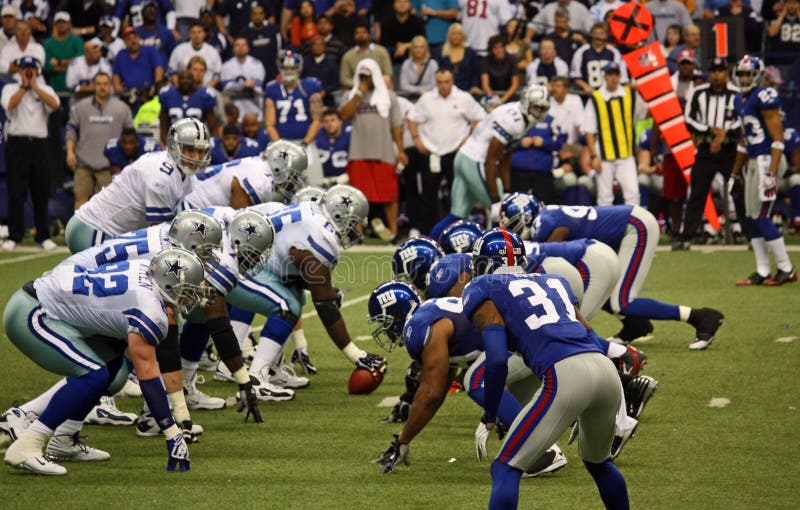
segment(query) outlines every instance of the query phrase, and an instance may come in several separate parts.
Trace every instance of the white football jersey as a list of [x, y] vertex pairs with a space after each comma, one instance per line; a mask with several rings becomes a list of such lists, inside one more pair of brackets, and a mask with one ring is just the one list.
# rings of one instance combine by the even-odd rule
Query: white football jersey
[[512, 102], [500, 106], [495, 109], [477, 125], [459, 151], [474, 161], [484, 164], [490, 141], [494, 138], [506, 145], [518, 140], [526, 133], [529, 128], [527, 119], [522, 113], [519, 102]]
[[227, 233], [227, 227], [229, 222], [238, 211], [229, 207], [210, 207], [202, 209], [217, 219], [223, 227], [222, 249], [213, 251], [214, 258], [205, 261], [204, 265], [205, 273], [205, 281], [217, 290], [223, 295], [227, 295], [237, 284], [239, 276], [239, 269], [238, 260]]
[[165, 223], [131, 232], [109, 239], [98, 245], [79, 252], [62, 261], [59, 265], [71, 265], [80, 266], [89, 269], [95, 269], [103, 265], [132, 260], [142, 260], [148, 262], [158, 253], [162, 250], [172, 246], [168, 237], [170, 223]]
[[95, 269], [88, 269], [71, 264], [61, 264], [34, 282], [38, 298], [48, 316], [70, 324], [85, 336], [100, 335], [126, 340], [129, 332], [138, 332], [151, 344], [155, 346], [166, 336], [168, 321], [166, 308], [160, 295], [153, 285], [150, 278], [149, 261], [125, 261], [118, 263], [105, 265]]
[[209, 167], [204, 171], [195, 175], [195, 183], [192, 192], [186, 196], [182, 205], [184, 209], [220, 206], [229, 206], [231, 202], [231, 187], [234, 178], [238, 180], [239, 184], [246, 192], [253, 204], [258, 204], [267, 201], [271, 198], [273, 189], [273, 174], [266, 161], [259, 156], [254, 156], [235, 160]]
[[332, 271], [338, 261], [340, 248], [338, 238], [332, 226], [318, 205], [312, 202], [303, 202], [284, 207], [268, 217], [272, 222], [276, 232], [273, 248], [266, 267], [274, 274], [283, 277], [299, 276], [299, 270], [294, 264], [290, 252], [291, 248], [310, 251], [318, 261], [327, 267]]
[[289, 206], [281, 202], [270, 201], [264, 203], [253, 206], [246, 208], [249, 210], [253, 210], [262, 214], [266, 216], [269, 216]]
[[76, 211], [77, 218], [99, 231], [110, 236], [117, 236], [146, 227], [153, 223], [158, 223], [171, 220], [181, 200], [192, 191], [194, 180], [191, 176], [183, 177], [165, 150], [145, 154], [128, 166], [119, 174], [115, 176], [110, 184], [104, 188]]
[[500, 33], [501, 27], [505, 25], [514, 13], [507, 0], [459, 0], [459, 5], [461, 9], [461, 21], [468, 46], [482, 54], [486, 54], [489, 37]]

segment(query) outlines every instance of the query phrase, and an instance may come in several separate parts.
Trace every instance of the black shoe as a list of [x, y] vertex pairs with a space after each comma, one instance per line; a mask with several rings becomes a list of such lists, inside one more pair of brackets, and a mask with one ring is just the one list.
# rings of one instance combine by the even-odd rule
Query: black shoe
[[739, 280], [736, 282], [736, 286], [755, 286], [764, 284], [765, 280], [766, 281], [772, 278], [769, 274], [766, 276], [761, 276], [759, 273], [755, 272], [749, 276], [745, 279]]
[[295, 350], [292, 355], [291, 360], [292, 364], [296, 364], [300, 366], [301, 370], [306, 374], [317, 374], [318, 370], [311, 362], [308, 354], [299, 350]]
[[648, 360], [648, 355], [632, 346], [627, 346], [625, 354], [613, 360], [615, 363], [620, 374], [633, 378], [637, 377], [640, 371], [646, 364]]
[[617, 343], [627, 344], [637, 339], [648, 335], [652, 333], [654, 329], [651, 320], [631, 317], [622, 318], [623, 329], [612, 338]]
[[624, 393], [626, 405], [626, 411], [628, 416], [638, 420], [642, 413], [646, 405], [657, 389], [659, 385], [658, 381], [651, 377], [642, 375], [634, 378], [624, 385]]
[[722, 324], [724, 316], [720, 311], [709, 308], [691, 309], [688, 323], [696, 328], [696, 337], [693, 343], [688, 347], [693, 350], [701, 350], [707, 348], [710, 344], [716, 332]]
[[782, 285], [786, 283], [796, 282], [798, 278], [796, 271], [793, 266], [789, 272], [785, 272], [781, 270], [778, 270], [775, 275], [767, 279], [762, 283], [766, 286], [778, 286]]

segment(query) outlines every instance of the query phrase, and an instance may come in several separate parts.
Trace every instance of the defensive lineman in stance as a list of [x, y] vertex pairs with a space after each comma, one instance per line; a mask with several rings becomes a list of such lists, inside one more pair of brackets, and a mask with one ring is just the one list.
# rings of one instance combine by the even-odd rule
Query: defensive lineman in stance
[[464, 313], [481, 333], [487, 358], [483, 420], [487, 429], [492, 430], [495, 426], [506, 376], [508, 351], [517, 352], [543, 382], [533, 399], [516, 417], [491, 468], [492, 488], [489, 509], [512, 509], [518, 507], [519, 483], [524, 471], [577, 419], [580, 425], [579, 450], [585, 466], [594, 479], [606, 508], [629, 509], [625, 480], [609, 458], [614, 434], [614, 424], [622, 393], [619, 379], [612, 363], [601, 353], [592, 337], [596, 336], [575, 307], [576, 300], [565, 280], [557, 275], [524, 275], [525, 257], [524, 245], [517, 235], [504, 231], [503, 239], [494, 238], [486, 243], [482, 237], [475, 245], [472, 266], [476, 278], [465, 288], [463, 296]]
[[[750, 228], [751, 242], [756, 261], [756, 271], [747, 278], [737, 282], [738, 286], [766, 285], [775, 286], [797, 281], [797, 274], [789, 259], [783, 237], [771, 220], [771, 211], [777, 195], [778, 180], [787, 169], [783, 158], [784, 140], [778, 93], [774, 88], [760, 86], [764, 72], [764, 65], [760, 59], [746, 55], [735, 66], [734, 82], [742, 92], [734, 98], [734, 107], [741, 118], [744, 134], [732, 173], [736, 177], [744, 170], [745, 213]], [[770, 277], [769, 251], [772, 251], [778, 271]]]

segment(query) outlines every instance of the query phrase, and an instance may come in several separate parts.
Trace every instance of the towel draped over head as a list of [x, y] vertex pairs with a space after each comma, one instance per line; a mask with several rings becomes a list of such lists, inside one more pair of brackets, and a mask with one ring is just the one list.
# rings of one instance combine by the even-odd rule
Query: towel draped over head
[[353, 86], [349, 92], [348, 99], [352, 99], [358, 90], [360, 80], [359, 75], [367, 74], [371, 76], [374, 88], [370, 98], [370, 105], [374, 106], [377, 110], [379, 115], [384, 118], [388, 118], [391, 107], [391, 99], [386, 84], [379, 66], [377, 62], [369, 57], [360, 61], [357, 65], [353, 81]]

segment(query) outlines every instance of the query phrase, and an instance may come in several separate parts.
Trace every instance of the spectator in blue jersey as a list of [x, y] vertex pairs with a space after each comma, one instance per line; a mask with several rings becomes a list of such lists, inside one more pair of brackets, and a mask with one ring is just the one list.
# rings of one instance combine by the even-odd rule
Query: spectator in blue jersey
[[351, 125], [344, 126], [338, 111], [331, 108], [325, 110], [322, 117], [322, 128], [318, 134], [316, 140], [317, 151], [322, 168], [323, 178], [322, 185], [327, 186], [338, 184], [347, 184], [349, 180], [346, 171], [348, 160], [348, 153], [350, 142]]
[[278, 74], [277, 61], [278, 55], [283, 43], [279, 28], [277, 25], [266, 22], [266, 12], [263, 6], [259, 5], [252, 6], [250, 17], [251, 23], [242, 29], [238, 35], [245, 37], [248, 41], [250, 48], [250, 55], [260, 61], [263, 65], [266, 72], [265, 79], [267, 82], [275, 79]]
[[[276, 25], [276, 19], [272, 4], [269, 0], [252, 0], [245, 2], [238, 0], [222, 0], [217, 2], [216, 13], [216, 24], [219, 32], [226, 36], [231, 44], [234, 38], [242, 34], [248, 25], [252, 20], [252, 8], [257, 5], [261, 7], [264, 13], [264, 17], [270, 25]], [[226, 25], [224, 19], [227, 15], [228, 19], [228, 24]]]
[[223, 61], [227, 60], [231, 55], [232, 42], [230, 42], [225, 34], [221, 33], [216, 23], [216, 17], [212, 9], [207, 6], [202, 6], [199, 12], [199, 23], [206, 29], [206, 43], [218, 51]]
[[258, 155], [260, 151], [257, 142], [246, 137], [242, 136], [240, 128], [236, 125], [228, 124], [223, 129], [223, 133], [222, 137], [214, 137], [212, 140], [211, 161], [211, 165], [221, 164], [233, 160]]
[[174, 31], [176, 26], [176, 16], [175, 11], [170, 0], [117, 0], [114, 9], [114, 16], [118, 21], [117, 26], [122, 27], [127, 27], [131, 26], [137, 28], [143, 24], [143, 10], [147, 4], [155, 4], [159, 21], [165, 25], [169, 29]]
[[560, 128], [551, 115], [547, 115], [544, 119], [536, 122], [520, 140], [519, 145], [512, 155], [511, 162], [511, 185], [510, 192], [524, 192], [533, 194], [540, 200], [546, 203], [556, 203], [555, 179], [553, 174], [554, 164], [557, 155], [567, 139], [567, 134]]
[[794, 61], [800, 53], [800, 0], [786, 0], [783, 7], [778, 13], [777, 17], [767, 27], [767, 47], [770, 51], [766, 55], [766, 63], [778, 66], [785, 76], [793, 76], [792, 69]]
[[267, 132], [272, 140], [288, 139], [307, 145], [313, 143], [320, 128], [319, 110], [315, 115], [312, 110], [317, 109], [321, 110], [321, 83], [315, 78], [300, 78], [302, 72], [303, 60], [301, 56], [291, 51], [286, 51], [281, 54], [279, 66], [281, 81], [274, 80], [267, 84], [265, 92], [265, 108], [264, 115]]
[[320, 34], [310, 41], [309, 51], [304, 60], [303, 70], [301, 74], [302, 78], [316, 78], [321, 83], [322, 89], [321, 93], [323, 102], [326, 106], [334, 106], [335, 101], [334, 94], [339, 88], [339, 63], [326, 53], [326, 44], [324, 39]]
[[467, 46], [464, 30], [460, 23], [453, 23], [448, 30], [447, 39], [436, 57], [440, 68], [449, 69], [454, 74], [455, 86], [474, 95], [483, 94], [480, 85], [480, 59], [475, 50]]
[[146, 153], [162, 150], [160, 144], [154, 140], [149, 140], [136, 132], [135, 128], [131, 127], [123, 128], [119, 138], [108, 139], [104, 151], [104, 156], [108, 159], [110, 168], [112, 175], [117, 175], [120, 171]]
[[166, 27], [163, 22], [159, 22], [158, 9], [154, 1], [143, 4], [141, 11], [142, 24], [136, 28], [143, 46], [149, 46], [155, 48], [162, 57], [162, 61], [165, 65], [169, 60], [170, 55], [176, 46], [176, 40], [173, 32]]
[[519, 87], [520, 78], [517, 68], [516, 58], [506, 52], [502, 36], [496, 35], [489, 38], [488, 46], [489, 54], [481, 60], [481, 87], [484, 94], [489, 95], [495, 94], [500, 95], [503, 103], [510, 101], [515, 95]]
[[241, 124], [243, 135], [248, 138], [255, 141], [258, 145], [260, 151], [264, 151], [271, 141], [265, 129], [263, 128], [258, 116], [255, 113], [249, 112], [243, 115]]
[[555, 76], [567, 76], [569, 72], [569, 65], [557, 55], [555, 44], [553, 40], [549, 38], [545, 38], [540, 42], [539, 56], [526, 66], [526, 84], [538, 83], [546, 86]]
[[192, 72], [186, 68], [178, 73], [178, 85], [166, 85], [159, 94], [159, 99], [161, 106], [159, 123], [160, 127], [160, 139], [162, 146], [166, 146], [166, 137], [170, 126], [175, 122], [183, 118], [193, 117], [205, 122], [211, 133], [216, 132], [218, 121], [215, 111], [217, 104], [215, 96], [205, 87], [196, 86]]
[[114, 60], [113, 73], [114, 92], [131, 105], [141, 104], [145, 98], [150, 99], [155, 93], [157, 84], [164, 80], [164, 67], [158, 52], [154, 48], [142, 46], [141, 41], [134, 27], [128, 27], [123, 32], [126, 49], [119, 52]]
[[615, 62], [621, 66], [621, 83], [627, 83], [627, 73], [618, 50], [612, 46], [608, 44], [608, 25], [604, 23], [595, 23], [592, 27], [590, 35], [590, 43], [584, 45], [574, 54], [571, 64], [570, 76], [573, 80], [575, 85], [589, 95], [604, 84], [604, 69], [608, 63]]

